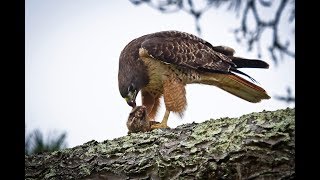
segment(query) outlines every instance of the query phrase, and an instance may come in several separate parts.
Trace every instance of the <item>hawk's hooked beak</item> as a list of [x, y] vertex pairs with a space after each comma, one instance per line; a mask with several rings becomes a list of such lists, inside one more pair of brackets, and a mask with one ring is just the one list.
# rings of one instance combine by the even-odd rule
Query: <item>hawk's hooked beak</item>
[[136, 108], [136, 102], [134, 101], [127, 101], [128, 105], [134, 108], [135, 106]]
[[126, 101], [128, 105], [134, 108], [135, 106], [136, 108], [136, 102], [135, 102], [137, 94], [137, 91], [133, 91], [135, 92], [129, 92], [128, 96], [125, 98]]

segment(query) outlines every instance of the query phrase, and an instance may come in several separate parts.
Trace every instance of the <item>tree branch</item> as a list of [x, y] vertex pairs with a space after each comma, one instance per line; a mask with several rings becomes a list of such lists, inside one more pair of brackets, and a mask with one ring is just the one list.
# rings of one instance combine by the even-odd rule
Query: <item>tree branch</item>
[[25, 179], [175, 179], [179, 178], [192, 179], [292, 179], [295, 175], [295, 109], [288, 109], [273, 111], [266, 111], [244, 115], [238, 118], [223, 118], [209, 120], [199, 124], [194, 123], [182, 125], [174, 129], [159, 129], [144, 133], [136, 133], [115, 139], [102, 142], [91, 141], [79, 146], [50, 153], [44, 153], [25, 157]]
[[[286, 42], [286, 44], [281, 43], [279, 36], [279, 31], [280, 19], [285, 8], [288, 3], [288, 0], [282, 0], [277, 10], [273, 19], [269, 21], [265, 21], [259, 16], [256, 3], [256, 0], [251, 0], [247, 2], [243, 15], [241, 23], [241, 27], [236, 29], [235, 32], [236, 37], [239, 41], [241, 38], [237, 37], [238, 33], [242, 32], [243, 36], [241, 37], [247, 40], [248, 48], [249, 52], [256, 42], [257, 46], [258, 57], [261, 57], [260, 40], [262, 34], [267, 28], [271, 29], [273, 34], [272, 39], [272, 43], [268, 48], [274, 62], [277, 63], [280, 57], [275, 53], [279, 51], [281, 58], [283, 53], [293, 58], [295, 57], [295, 53], [289, 49], [289, 42]], [[248, 31], [248, 22], [247, 18], [251, 9], [256, 23], [256, 28], [252, 31]], [[261, 5], [267, 7], [271, 6], [272, 2], [267, 2], [259, 1]]]
[[[263, 33], [266, 29], [272, 29], [272, 44], [267, 48], [273, 60], [276, 64], [283, 55], [284, 53], [290, 57], [295, 58], [295, 52], [289, 49], [290, 41], [282, 43], [279, 38], [279, 30], [280, 20], [283, 15], [284, 9], [289, 3], [291, 1], [291, 7], [294, 7], [290, 11], [290, 16], [288, 20], [291, 24], [295, 18], [295, 0], [285, 0], [281, 0], [278, 8], [274, 14], [270, 14], [270, 16], [274, 15], [273, 19], [268, 21], [263, 19], [259, 14], [257, 7], [257, 3], [265, 8], [269, 8], [270, 12], [273, 9], [272, 4], [275, 2], [271, 0], [206, 0], [204, 7], [200, 8], [195, 7], [195, 2], [199, 3], [198, 1], [190, 0], [185, 1], [183, 0], [130, 0], [133, 4], [138, 5], [142, 3], [145, 3], [151, 7], [159, 10], [164, 13], [173, 13], [182, 10], [186, 12], [192, 16], [195, 20], [196, 29], [199, 35], [201, 34], [201, 29], [199, 21], [202, 15], [209, 9], [213, 7], [218, 8], [222, 5], [225, 4], [229, 5], [227, 9], [232, 10], [239, 12], [241, 4], [245, 4], [244, 7], [245, 7], [242, 14], [241, 23], [240, 27], [234, 30], [236, 40], [239, 42], [243, 39], [245, 40], [248, 46], [248, 51], [252, 51], [256, 45], [257, 50], [257, 54], [260, 59], [261, 57], [261, 44], [260, 40]], [[256, 28], [250, 31], [248, 26], [248, 18], [249, 12], [252, 12], [256, 24]]]
[[278, 101], [283, 101], [287, 103], [287, 104], [294, 103], [295, 103], [295, 98], [296, 97], [292, 96], [291, 89], [290, 87], [287, 87], [287, 94], [285, 95], [275, 95], [274, 98], [280, 100]]

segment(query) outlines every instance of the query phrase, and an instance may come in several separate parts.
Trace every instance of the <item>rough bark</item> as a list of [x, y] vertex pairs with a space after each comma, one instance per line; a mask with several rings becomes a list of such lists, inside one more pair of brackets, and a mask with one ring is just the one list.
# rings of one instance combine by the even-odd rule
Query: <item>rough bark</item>
[[144, 133], [136, 133], [115, 139], [102, 142], [91, 141], [79, 146], [50, 153], [43, 153], [25, 157], [25, 179], [32, 179], [293, 179], [295, 175], [295, 109], [286, 108], [282, 110], [266, 111], [244, 115], [238, 118], [223, 118], [209, 120], [199, 124], [195, 123], [182, 125], [174, 129], [159, 129]]

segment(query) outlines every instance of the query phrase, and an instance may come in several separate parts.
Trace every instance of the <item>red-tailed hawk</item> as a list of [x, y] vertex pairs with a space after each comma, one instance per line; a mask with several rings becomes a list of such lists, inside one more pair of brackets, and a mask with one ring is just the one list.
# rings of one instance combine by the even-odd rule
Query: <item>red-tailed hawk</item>
[[142, 99], [142, 105], [146, 107], [147, 115], [148, 120], [153, 120], [159, 107], [161, 97], [163, 96], [166, 110], [165, 114], [161, 123], [151, 125], [152, 129], [157, 128], [166, 128], [169, 115], [171, 111], [182, 115], [185, 110], [187, 104], [185, 86], [187, 84], [196, 83], [213, 85], [249, 102], [256, 103], [264, 99], [270, 98], [264, 89], [254, 84], [235, 74], [236, 73], [246, 76], [253, 80], [250, 76], [238, 70], [238, 68], [269, 68], [268, 64], [260, 60], [246, 59], [234, 56], [235, 51], [232, 48], [224, 46], [213, 46], [208, 42], [194, 35], [177, 31], [163, 31], [142, 36], [133, 40], [125, 46], [120, 55], [119, 62], [118, 82], [120, 94], [132, 108], [136, 106], [135, 100], [139, 91], [141, 91]]

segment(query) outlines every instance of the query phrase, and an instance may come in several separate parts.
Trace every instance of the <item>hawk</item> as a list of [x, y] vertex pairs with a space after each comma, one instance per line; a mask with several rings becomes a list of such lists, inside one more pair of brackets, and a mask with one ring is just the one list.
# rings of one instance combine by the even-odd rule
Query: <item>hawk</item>
[[141, 90], [142, 105], [146, 107], [147, 117], [148, 121], [153, 121], [155, 117], [160, 104], [160, 98], [163, 97], [166, 110], [161, 123], [154, 123], [151, 128], [168, 128], [167, 123], [170, 112], [178, 113], [181, 117], [186, 108], [187, 103], [185, 85], [195, 83], [213, 85], [249, 102], [255, 103], [259, 102], [263, 99], [269, 99], [270, 97], [264, 89], [236, 74], [245, 75], [253, 81], [255, 80], [238, 69], [240, 68], [269, 68], [268, 64], [262, 60], [248, 59], [234, 56], [235, 50], [226, 46], [214, 46], [208, 42], [194, 35], [188, 33], [176, 31], [163, 31], [155, 33], [144, 35], [133, 40], [127, 44], [121, 52], [119, 59], [118, 80], [119, 91], [121, 95], [132, 108], [136, 107], [136, 96]]

